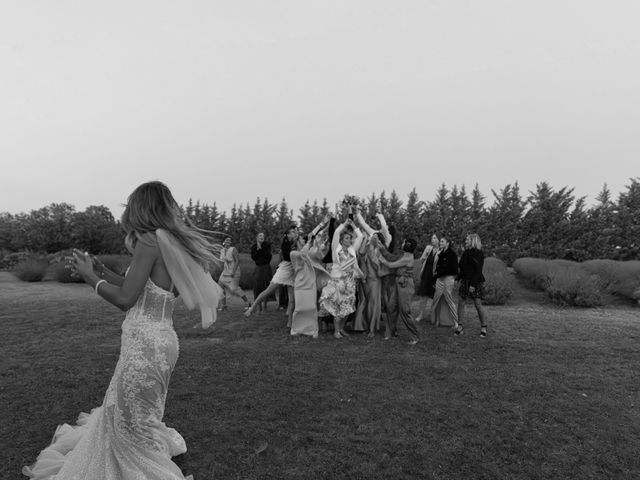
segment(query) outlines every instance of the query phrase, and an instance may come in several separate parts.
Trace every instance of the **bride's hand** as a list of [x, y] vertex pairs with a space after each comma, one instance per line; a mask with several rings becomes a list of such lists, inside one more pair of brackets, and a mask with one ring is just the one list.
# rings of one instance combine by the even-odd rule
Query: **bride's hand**
[[74, 262], [74, 257], [72, 256], [66, 256], [65, 259], [65, 263], [66, 261], [64, 268], [70, 271], [70, 277], [73, 278], [78, 278], [79, 276], [77, 269]]
[[72, 268], [75, 267], [76, 271], [85, 279], [93, 274], [93, 263], [91, 258], [88, 253], [84, 253], [77, 249], [73, 249], [73, 255]]
[[94, 271], [98, 276], [102, 276], [104, 273], [105, 267], [104, 263], [101, 262], [97, 256], [93, 255], [89, 255], [92, 261]]

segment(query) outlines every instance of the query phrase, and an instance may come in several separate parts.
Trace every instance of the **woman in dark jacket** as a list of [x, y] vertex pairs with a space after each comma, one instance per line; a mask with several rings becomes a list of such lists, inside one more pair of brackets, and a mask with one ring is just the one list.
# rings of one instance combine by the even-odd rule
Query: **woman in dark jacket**
[[435, 291], [435, 284], [433, 276], [435, 258], [439, 247], [439, 239], [436, 234], [433, 234], [431, 238], [431, 242], [424, 250], [420, 259], [422, 266], [420, 274], [420, 285], [416, 292], [418, 296], [422, 297], [418, 317], [414, 318], [417, 323], [428, 316], [428, 300], [433, 298]]
[[459, 273], [457, 279], [460, 283], [459, 291], [458, 312], [458, 322], [462, 325], [466, 300], [468, 298], [472, 299], [480, 320], [480, 337], [485, 338], [487, 334], [486, 316], [481, 302], [483, 291], [483, 286], [485, 279], [482, 272], [483, 269], [484, 257], [481, 247], [481, 242], [478, 234], [469, 234], [465, 240], [465, 249], [460, 259], [459, 266]]
[[456, 335], [460, 335], [463, 330], [462, 326], [458, 326], [456, 305], [453, 296], [453, 290], [456, 277], [458, 273], [458, 259], [455, 251], [451, 248], [449, 240], [444, 236], [440, 238], [440, 249], [434, 262], [434, 277], [436, 284], [430, 315], [432, 323], [438, 326], [452, 326]]
[[[265, 239], [265, 233], [259, 232], [256, 237], [256, 241], [251, 248], [251, 257], [255, 263], [254, 274], [254, 284], [253, 289], [254, 295], [254, 299], [258, 297], [263, 291], [267, 289], [272, 277], [272, 273], [270, 263], [272, 256], [270, 244]], [[266, 299], [258, 305], [258, 311], [267, 311], [267, 299]]]

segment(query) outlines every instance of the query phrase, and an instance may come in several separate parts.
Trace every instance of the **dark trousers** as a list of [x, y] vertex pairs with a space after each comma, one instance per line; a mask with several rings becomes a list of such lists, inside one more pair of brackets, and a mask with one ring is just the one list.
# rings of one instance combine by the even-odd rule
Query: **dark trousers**
[[385, 336], [396, 335], [395, 321], [397, 306], [397, 295], [394, 275], [387, 275], [380, 278], [381, 282], [381, 311], [385, 318]]

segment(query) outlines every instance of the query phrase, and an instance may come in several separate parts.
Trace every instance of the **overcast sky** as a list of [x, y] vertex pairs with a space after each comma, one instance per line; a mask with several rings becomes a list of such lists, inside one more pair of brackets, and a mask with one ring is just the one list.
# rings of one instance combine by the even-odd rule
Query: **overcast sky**
[[284, 196], [295, 211], [306, 201], [326, 198], [332, 205], [346, 193], [364, 196], [394, 189], [403, 200], [414, 186], [422, 200], [432, 200], [439, 184], [475, 186], [491, 198], [491, 190], [518, 181], [525, 195], [543, 180], [558, 188], [570, 186], [591, 205], [605, 181], [616, 196], [640, 170], [640, 3], [636, 0], [540, 0], [527, 2], [508, 0], [244, 0], [138, 1], [2, 0], [0, 10], [0, 211], [16, 213], [60, 202], [72, 203], [79, 211], [90, 205], [107, 205], [118, 217], [128, 194], [141, 182], [157, 179], [169, 184], [180, 203], [198, 199], [228, 211], [233, 203], [253, 203], [258, 196], [276, 203]]

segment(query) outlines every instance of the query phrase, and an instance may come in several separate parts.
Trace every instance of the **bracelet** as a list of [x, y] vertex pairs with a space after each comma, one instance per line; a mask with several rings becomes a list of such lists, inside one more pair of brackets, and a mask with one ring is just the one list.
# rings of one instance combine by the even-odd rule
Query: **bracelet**
[[94, 288], [95, 292], [95, 293], [99, 295], [99, 291], [98, 290], [99, 286], [103, 283], [107, 283], [107, 281], [103, 279], [101, 280], [100, 280], [96, 283]]

